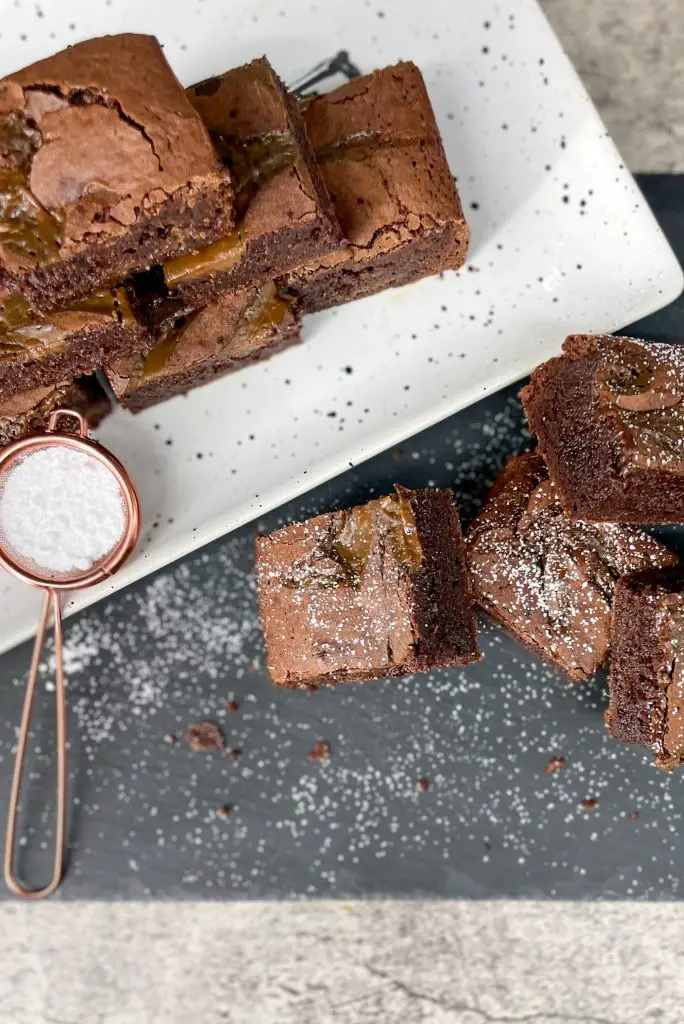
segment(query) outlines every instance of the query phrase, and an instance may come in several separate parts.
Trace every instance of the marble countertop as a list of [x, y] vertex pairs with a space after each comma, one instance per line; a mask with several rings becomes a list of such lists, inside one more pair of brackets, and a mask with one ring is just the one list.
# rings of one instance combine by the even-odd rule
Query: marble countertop
[[[149, 904], [4, 904], [0, 909], [0, 1022], [11, 1024], [269, 1024], [541, 1024], [680, 1024], [684, 982], [680, 966], [684, 945], [684, 913], [677, 904], [454, 902]], [[684, 9], [680, 0], [543, 0], [543, 6], [590, 90], [629, 166], [635, 171], [684, 173]]]

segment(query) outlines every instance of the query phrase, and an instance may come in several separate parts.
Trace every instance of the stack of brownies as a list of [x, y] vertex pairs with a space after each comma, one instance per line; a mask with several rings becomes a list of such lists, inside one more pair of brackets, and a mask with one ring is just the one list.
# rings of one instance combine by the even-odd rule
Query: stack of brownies
[[0, 81], [0, 444], [42, 428], [55, 406], [75, 407], [95, 423], [110, 409], [110, 395], [134, 412], [296, 343], [302, 315], [463, 264], [469, 235], [421, 74], [413, 64], [403, 63], [353, 81], [330, 94], [300, 103], [285, 88], [265, 58], [182, 90], [154, 37], [128, 34], [83, 42]]
[[607, 723], [615, 739], [652, 748], [658, 767], [668, 771], [684, 763], [684, 571], [674, 567], [678, 558], [636, 524], [684, 522], [684, 347], [610, 336], [572, 336], [566, 340], [563, 355], [540, 366], [521, 395], [539, 449], [513, 458], [502, 471], [463, 541], [451, 491], [404, 491], [345, 512], [336, 512], [285, 528], [256, 542], [260, 600], [270, 674], [277, 684], [294, 687], [384, 676], [467, 663], [478, 657], [472, 605], [477, 604], [528, 647], [576, 682], [588, 680], [612, 655]]

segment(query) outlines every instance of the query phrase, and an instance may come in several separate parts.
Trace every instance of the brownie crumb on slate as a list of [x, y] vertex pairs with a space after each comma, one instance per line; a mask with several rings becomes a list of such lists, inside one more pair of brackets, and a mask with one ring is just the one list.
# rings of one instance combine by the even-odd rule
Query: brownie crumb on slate
[[586, 810], [594, 810], [597, 806], [598, 802], [596, 798], [584, 798], [581, 803], [582, 808]]
[[331, 753], [331, 746], [327, 741], [319, 740], [314, 745], [314, 746], [307, 756], [309, 761], [314, 762], [322, 762], [330, 759]]
[[238, 703], [234, 700], [229, 700], [225, 702], [225, 707], [228, 712], [237, 712], [239, 708]]
[[189, 726], [186, 732], [185, 737], [193, 752], [201, 752], [211, 750], [224, 750], [224, 739], [220, 730], [215, 724], [208, 721], [203, 721]]
[[229, 817], [233, 810], [232, 805], [227, 804], [219, 807], [216, 811], [216, 815], [220, 817], [225, 819]]
[[419, 791], [423, 792], [427, 792], [430, 787], [430, 780], [426, 777], [422, 777], [417, 780], [416, 787]]
[[564, 757], [552, 757], [547, 763], [544, 768], [544, 774], [549, 775], [554, 774], [559, 771], [565, 769], [567, 765], [567, 759]]
[[539, 446], [567, 513], [583, 520], [629, 523], [684, 523], [684, 347], [623, 337], [578, 335], [566, 338], [562, 356], [544, 363], [534, 373], [521, 395], [531, 430], [537, 435]]
[[289, 688], [304, 688], [312, 684], [332, 684], [347, 680], [367, 680], [471, 662], [479, 657], [465, 553], [458, 515], [451, 491], [434, 489], [411, 491], [397, 486], [396, 493], [349, 510], [328, 513], [257, 539], [257, 566], [260, 612], [266, 640], [268, 671], [274, 683]]
[[496, 480], [483, 508], [467, 532], [468, 557], [476, 602], [536, 654], [554, 664], [575, 681], [585, 681], [605, 663], [609, 651], [613, 592], [618, 578], [631, 572], [676, 564], [677, 557], [652, 537], [634, 527], [572, 520], [566, 515], [542, 458], [535, 452], [513, 457]]

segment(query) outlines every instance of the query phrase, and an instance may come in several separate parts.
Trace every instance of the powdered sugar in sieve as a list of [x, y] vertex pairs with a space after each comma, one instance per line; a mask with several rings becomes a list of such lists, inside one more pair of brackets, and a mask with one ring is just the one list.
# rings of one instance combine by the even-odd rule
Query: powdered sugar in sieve
[[109, 554], [123, 538], [127, 523], [126, 507], [121, 487], [116, 477], [98, 458], [64, 445], [52, 445], [32, 450], [19, 459], [11, 461], [0, 478], [0, 545], [25, 566], [34, 567], [48, 578], [56, 580], [86, 572]]

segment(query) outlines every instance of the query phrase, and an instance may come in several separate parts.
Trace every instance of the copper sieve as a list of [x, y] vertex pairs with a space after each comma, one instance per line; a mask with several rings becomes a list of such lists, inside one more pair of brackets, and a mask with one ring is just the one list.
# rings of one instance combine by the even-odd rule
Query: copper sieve
[[[121, 500], [121, 528], [110, 548], [86, 566], [47, 568], [34, 555], [28, 556], [3, 527], [0, 515], [0, 566], [25, 583], [44, 590], [45, 594], [32, 656], [19, 732], [9, 806], [4, 865], [5, 884], [17, 895], [29, 899], [38, 899], [54, 892], [62, 880], [65, 858], [67, 791], [66, 710], [63, 660], [61, 592], [93, 586], [112, 576], [130, 555], [139, 537], [140, 517], [138, 496], [129, 475], [113, 454], [87, 436], [87, 422], [82, 415], [70, 410], [57, 410], [51, 414], [46, 433], [16, 441], [0, 452], [0, 514], [4, 496], [9, 495], [11, 475], [33, 455], [49, 450], [60, 449], [78, 453], [89, 460], [95, 460], [93, 467], [107, 470], [114, 478], [107, 485], [118, 486]], [[52, 620], [54, 634], [55, 663], [57, 803], [53, 875], [47, 885], [38, 889], [28, 889], [19, 882], [15, 869], [17, 815], [25, 761], [25, 755], [41, 656], [48, 628]], [[61, 418], [78, 422], [78, 435], [57, 428]]]

